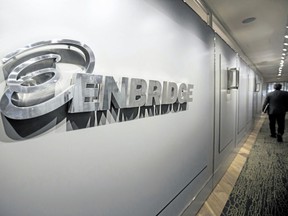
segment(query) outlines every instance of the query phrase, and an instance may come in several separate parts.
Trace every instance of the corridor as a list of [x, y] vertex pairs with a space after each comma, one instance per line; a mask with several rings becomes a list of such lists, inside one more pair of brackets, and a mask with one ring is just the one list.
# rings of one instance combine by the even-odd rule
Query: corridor
[[[288, 157], [288, 137], [287, 128], [283, 138], [283, 143], [278, 143], [275, 138], [270, 137], [268, 118], [263, 114], [252, 132], [227, 171], [197, 215], [217, 215], [226, 216], [231, 215], [235, 216], [239, 215], [284, 215], [288, 208], [287, 202], [288, 198]], [[286, 126], [288, 122], [286, 117]]]

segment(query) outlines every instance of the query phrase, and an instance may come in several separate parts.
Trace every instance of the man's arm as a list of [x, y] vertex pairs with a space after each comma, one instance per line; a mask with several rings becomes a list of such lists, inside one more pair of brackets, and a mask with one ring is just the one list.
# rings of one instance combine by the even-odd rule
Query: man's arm
[[285, 103], [284, 102], [285, 105], [285, 109], [287, 113], [288, 109], [288, 93], [286, 90], [285, 93], [285, 99], [284, 97]]
[[[266, 109], [268, 108], [266, 107], [269, 103], [270, 98], [269, 95], [267, 95], [263, 104], [262, 108], [262, 112], [267, 111]], [[288, 97], [288, 94], [287, 95]]]

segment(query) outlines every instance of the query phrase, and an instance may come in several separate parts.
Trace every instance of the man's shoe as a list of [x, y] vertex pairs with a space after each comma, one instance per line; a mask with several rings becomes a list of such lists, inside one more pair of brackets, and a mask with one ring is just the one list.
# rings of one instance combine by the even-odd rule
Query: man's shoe
[[275, 138], [276, 138], [276, 134], [271, 134], [270, 137]]
[[277, 135], [277, 142], [283, 142], [282, 135], [278, 134]]

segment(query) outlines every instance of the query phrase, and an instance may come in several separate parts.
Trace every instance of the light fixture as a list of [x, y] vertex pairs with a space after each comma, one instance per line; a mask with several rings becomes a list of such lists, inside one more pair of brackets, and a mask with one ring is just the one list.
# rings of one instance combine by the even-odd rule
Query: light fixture
[[247, 24], [252, 22], [256, 20], [256, 18], [254, 17], [248, 17], [250, 18], [246, 18], [243, 20], [242, 21], [243, 24]]
[[238, 89], [239, 85], [239, 69], [237, 68], [227, 68], [227, 88], [228, 90], [233, 89]]
[[[286, 57], [286, 55], [287, 49], [284, 47], [283, 48], [283, 52], [281, 57], [279, 71], [278, 76], [281, 76], [283, 65], [284, 67], [284, 61]], [[288, 46], [287, 40], [285, 39], [288, 39], [288, 33], [286, 29], [286, 34], [283, 36], [285, 37], [284, 42], [284, 46], [287, 46]], [[285, 27], [288, 29], [288, 22]], [[277, 79], [279, 79], [278, 77]]]

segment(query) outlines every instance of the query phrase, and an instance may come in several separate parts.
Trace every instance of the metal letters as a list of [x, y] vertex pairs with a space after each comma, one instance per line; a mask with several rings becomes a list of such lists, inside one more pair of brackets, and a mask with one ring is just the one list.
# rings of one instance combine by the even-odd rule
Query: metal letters
[[44, 41], [29, 45], [6, 56], [3, 60], [3, 70], [6, 81], [7, 87], [0, 101], [0, 110], [7, 118], [22, 120], [41, 116], [55, 110], [70, 101], [68, 112], [73, 113], [110, 110], [111, 104], [116, 108], [129, 108], [145, 106], [166, 105], [177, 103], [182, 104], [192, 101], [193, 85], [183, 83], [177, 84], [174, 82], [161, 82], [154, 80], [145, 81], [144, 79], [122, 77], [118, 83], [112, 76], [104, 76], [92, 74], [94, 68], [95, 60], [93, 52], [88, 46], [77, 41], [64, 39], [58, 40]]

